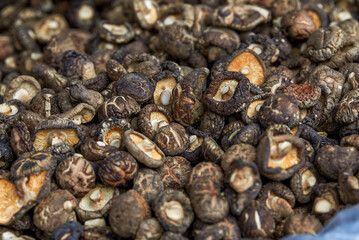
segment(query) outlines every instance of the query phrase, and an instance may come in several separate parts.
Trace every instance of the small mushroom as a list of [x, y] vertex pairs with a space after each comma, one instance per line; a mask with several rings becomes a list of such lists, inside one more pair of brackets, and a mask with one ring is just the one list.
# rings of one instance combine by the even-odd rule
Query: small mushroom
[[162, 166], [164, 162], [165, 155], [159, 147], [153, 142], [148, 138], [142, 134], [133, 130], [127, 130], [124, 134], [124, 144], [126, 148], [137, 160], [145, 165], [150, 168], [156, 168]]
[[75, 123], [69, 120], [63, 119], [57, 118], [59, 119], [51, 119], [40, 122], [36, 127], [34, 133], [33, 142], [34, 146], [37, 151], [45, 150], [52, 145], [62, 142], [68, 143], [72, 146], [76, 147], [80, 145], [82, 140], [82, 134], [80, 130]]
[[189, 138], [184, 127], [181, 125], [177, 123], [171, 123], [168, 125], [164, 126], [158, 130], [158, 131], [154, 137], [154, 141], [161, 150], [167, 155], [174, 156], [174, 155], [178, 155], [184, 152], [187, 148], [189, 144]]
[[7, 89], [5, 93], [4, 100], [8, 101], [12, 99], [17, 99], [24, 103], [27, 107], [30, 103], [30, 102], [35, 95], [41, 90], [41, 87], [38, 81], [34, 78], [30, 76], [24, 75], [20, 75], [12, 80]]
[[95, 185], [96, 176], [93, 168], [89, 161], [88, 161], [80, 154], [76, 154], [72, 157], [70, 157], [63, 161], [59, 163], [56, 169], [56, 178], [57, 182], [61, 188], [67, 190], [72, 194], [77, 197], [82, 196], [92, 189]]
[[118, 196], [113, 202], [109, 215], [109, 221], [113, 231], [119, 236], [124, 238], [135, 237], [138, 229], [142, 221], [151, 217], [150, 209], [143, 197], [134, 190], [130, 190]]
[[304, 143], [301, 139], [291, 135], [280, 135], [276, 136], [270, 137], [265, 137], [261, 139], [257, 147], [257, 162], [260, 172], [265, 176], [273, 180], [280, 181], [286, 179], [290, 177], [299, 169], [304, 165], [305, 159]]
[[133, 181], [134, 182], [133, 187], [133, 189], [137, 191], [146, 201], [149, 205], [153, 205], [155, 200], [160, 194], [160, 193], [164, 191], [164, 185], [159, 174], [155, 171], [151, 169], [145, 168], [141, 168], [138, 172]]
[[191, 171], [191, 163], [184, 158], [179, 156], [174, 156], [172, 157], [166, 157], [164, 161], [164, 165], [156, 169], [164, 186], [165, 189], [171, 188], [172, 189], [179, 189], [184, 187], [187, 183], [189, 179]]
[[114, 151], [109, 154], [100, 165], [98, 172], [99, 177], [104, 184], [109, 185], [114, 187], [121, 186], [125, 185], [128, 181], [132, 180], [136, 174], [138, 169], [138, 165], [136, 160], [130, 153], [122, 151]]
[[194, 218], [194, 214], [191, 205], [190, 199], [183, 193], [177, 190], [167, 189], [159, 195], [155, 202], [154, 209], [155, 214], [158, 220], [161, 224], [165, 230], [177, 233], [184, 233], [188, 229], [192, 222]]
[[119, 196], [118, 190], [112, 187], [101, 186], [97, 186], [90, 191], [78, 201], [80, 202], [76, 208], [77, 217], [78, 216], [80, 221], [84, 222], [93, 219], [101, 218], [107, 216], [108, 213], [112, 205], [113, 200], [118, 194]]
[[116, 96], [109, 99], [102, 104], [98, 110], [98, 117], [100, 121], [104, 120], [104, 119], [113, 117], [118, 118], [128, 118], [135, 114], [136, 114], [140, 111], [140, 107], [136, 101], [136, 100], [129, 96]]
[[61, 114], [58, 114], [56, 117], [68, 119], [72, 120], [76, 125], [78, 125], [89, 122], [94, 118], [96, 111], [93, 107], [87, 104], [83, 103], [79, 104], [71, 110]]
[[34, 209], [34, 215], [33, 219], [35, 226], [46, 233], [50, 233], [63, 224], [70, 220], [75, 220], [75, 212], [74, 210], [78, 204], [76, 198], [66, 190], [57, 190], [52, 192], [40, 201], [38, 205]]
[[132, 129], [132, 127], [129, 122], [128, 123], [125, 119], [109, 118], [104, 120], [103, 120], [98, 127], [97, 140], [99, 145], [103, 144], [113, 146], [122, 149], [123, 147], [124, 136], [124, 132], [130, 129]]

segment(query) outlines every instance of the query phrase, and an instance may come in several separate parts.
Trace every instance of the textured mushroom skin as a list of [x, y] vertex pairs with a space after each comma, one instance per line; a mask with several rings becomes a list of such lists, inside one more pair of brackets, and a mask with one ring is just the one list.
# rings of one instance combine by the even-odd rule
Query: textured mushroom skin
[[285, 230], [286, 234], [317, 234], [322, 228], [323, 227], [321, 223], [318, 219], [313, 216], [309, 214], [296, 214], [291, 216], [287, 219], [287, 220], [285, 224]]
[[134, 179], [134, 183], [133, 188], [135, 190], [144, 198], [149, 205], [152, 205], [161, 192], [164, 191], [164, 185], [159, 174], [155, 171], [151, 169], [145, 168], [141, 168], [138, 172]]
[[127, 118], [131, 116], [132, 114], [136, 114], [140, 111], [140, 107], [136, 101], [132, 97], [128, 96], [115, 96], [108, 100], [103, 103], [100, 107], [98, 111], [98, 116], [101, 121], [107, 118], [113, 117], [118, 118]]
[[186, 132], [184, 127], [179, 124], [175, 123], [170, 123], [172, 124], [160, 128], [154, 138], [154, 142], [159, 146], [166, 155], [178, 155], [185, 151], [189, 144], [189, 138], [187, 133]]

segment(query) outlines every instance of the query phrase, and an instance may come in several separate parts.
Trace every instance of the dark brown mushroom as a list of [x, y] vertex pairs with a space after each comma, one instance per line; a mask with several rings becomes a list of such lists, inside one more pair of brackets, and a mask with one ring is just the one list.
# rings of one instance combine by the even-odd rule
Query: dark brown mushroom
[[161, 127], [158, 131], [154, 137], [154, 141], [163, 152], [167, 155], [174, 156], [174, 155], [178, 155], [184, 152], [187, 148], [189, 144], [189, 137], [185, 129], [182, 125], [175, 123], [170, 123], [169, 125]]
[[155, 200], [160, 194], [164, 189], [164, 185], [159, 174], [155, 171], [151, 169], [145, 168], [141, 168], [138, 172], [133, 181], [134, 182], [133, 189], [137, 191], [146, 201], [149, 205], [153, 205], [153, 204]]
[[106, 41], [120, 44], [129, 42], [134, 36], [134, 31], [132, 27], [129, 23], [119, 24], [115, 24], [105, 21], [100, 21], [97, 25], [97, 32], [99, 33], [100, 37], [106, 40]]
[[41, 87], [38, 81], [34, 78], [30, 76], [24, 75], [20, 75], [12, 80], [5, 93], [4, 100], [8, 101], [12, 99], [17, 99], [24, 103], [24, 104], [28, 106], [33, 97], [41, 90]]
[[321, 230], [323, 226], [319, 220], [314, 216], [310, 214], [296, 214], [292, 215], [286, 220], [285, 225], [285, 233], [289, 235], [290, 234], [311, 234], [315, 235]]
[[98, 117], [100, 121], [104, 120], [104, 119], [113, 117], [118, 118], [128, 118], [135, 114], [136, 114], [140, 111], [140, 107], [136, 101], [136, 100], [129, 96], [116, 96], [109, 99], [102, 104], [98, 110]]
[[117, 148], [123, 149], [124, 145], [123, 146], [124, 136], [124, 132], [130, 129], [132, 129], [132, 127], [129, 122], [128, 123], [125, 119], [109, 118], [104, 120], [99, 124], [96, 138], [99, 143], [99, 144], [103, 144], [113, 146]]
[[164, 161], [164, 165], [158, 168], [157, 171], [163, 184], [165, 189], [171, 188], [172, 189], [179, 189], [184, 187], [187, 183], [189, 179], [191, 172], [191, 163], [184, 158], [179, 156], [175, 156], [173, 157], [166, 157]]
[[284, 31], [291, 39], [298, 40], [305, 40], [310, 37], [310, 36], [316, 29], [316, 25], [314, 20], [312, 16], [307, 11], [303, 10], [293, 10], [282, 17], [281, 22], [281, 26]]
[[89, 105], [85, 103], [80, 103], [82, 104], [79, 104], [71, 110], [61, 114], [58, 114], [56, 117], [62, 118], [69, 119], [78, 125], [89, 122], [94, 118], [96, 113], [96, 109]]

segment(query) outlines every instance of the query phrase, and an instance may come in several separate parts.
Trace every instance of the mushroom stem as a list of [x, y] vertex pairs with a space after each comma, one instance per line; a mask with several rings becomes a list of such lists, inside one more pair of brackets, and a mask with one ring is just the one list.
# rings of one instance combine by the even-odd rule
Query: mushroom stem
[[95, 67], [93, 63], [91, 62], [86, 62], [82, 67], [82, 79], [85, 80], [91, 79], [96, 77]]
[[97, 189], [96, 190], [92, 192], [90, 196], [91, 202], [92, 204], [96, 204], [101, 202], [105, 200], [106, 200], [106, 196], [103, 194], [101, 190]]
[[308, 178], [304, 181], [303, 186], [305, 188], [309, 188], [313, 187], [316, 183], [316, 178], [313, 176]]
[[242, 74], [246, 75], [250, 73], [250, 68], [248, 66], [244, 66], [240, 71]]
[[160, 100], [161, 104], [166, 106], [169, 105], [171, 98], [171, 92], [167, 90], [165, 90], [161, 92], [160, 96]]
[[172, 201], [169, 202], [165, 204], [165, 212], [167, 217], [171, 220], [177, 222], [183, 219], [184, 217], [184, 213], [182, 205], [177, 201], [172, 200]]
[[229, 84], [226, 84], [222, 86], [220, 90], [221, 94], [223, 95], [227, 93], [230, 89], [231, 88], [227, 85]]
[[9, 115], [7, 114], [11, 112], [11, 107], [6, 103], [2, 103], [4, 104], [0, 104], [0, 113], [2, 114], [4, 114]]
[[192, 145], [198, 143], [198, 137], [196, 135], [191, 135], [189, 138], [191, 146]]
[[72, 121], [77, 125], [81, 125], [82, 121], [82, 117], [83, 119], [82, 115], [77, 115], [73, 117]]
[[154, 144], [147, 139], [145, 139], [139, 144], [147, 151], [151, 151], [155, 148]]
[[62, 143], [63, 142], [61, 138], [55, 137], [53, 139], [52, 137], [51, 145], [56, 145], [54, 144]]
[[314, 204], [316, 205], [314, 206], [315, 212], [320, 213], [327, 213], [331, 211], [333, 207], [331, 203], [327, 200], [322, 198], [317, 199]]

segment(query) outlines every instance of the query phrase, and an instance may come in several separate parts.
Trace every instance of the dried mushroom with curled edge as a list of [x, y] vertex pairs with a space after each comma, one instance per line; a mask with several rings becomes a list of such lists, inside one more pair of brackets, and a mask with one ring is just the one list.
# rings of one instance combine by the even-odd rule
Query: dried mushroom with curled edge
[[25, 108], [24, 104], [20, 101], [16, 99], [12, 99], [7, 102], [1, 103], [0, 106], [0, 122], [7, 123], [11, 123], [17, 119], [22, 111], [26, 109]]
[[198, 130], [191, 126], [189, 126], [186, 130], [188, 134], [189, 138], [189, 143], [188, 148], [180, 155], [185, 158], [193, 165], [197, 164], [201, 156], [201, 151], [203, 140], [204, 138], [208, 136], [208, 134], [204, 132]]
[[359, 118], [359, 111], [358, 107], [359, 101], [358, 102], [359, 96], [359, 89], [355, 89], [348, 92], [342, 97], [340, 101], [336, 107], [337, 109], [334, 117], [336, 122], [337, 122], [342, 125], [347, 125], [358, 120]]
[[259, 24], [264, 23], [270, 20], [270, 13], [267, 9], [253, 5], [222, 5], [214, 10], [212, 18], [213, 25], [227, 27], [239, 31], [249, 31], [258, 26]]
[[290, 216], [288, 218], [285, 223], [284, 230], [286, 235], [290, 235], [295, 234], [293, 235], [300, 234], [309, 234], [316, 235], [323, 227], [323, 226], [319, 220], [314, 216], [310, 214], [302, 214], [298, 213]]
[[251, 238], [270, 238], [273, 236], [275, 229], [275, 222], [271, 215], [269, 210], [259, 202], [257, 201], [252, 201], [242, 212], [239, 218], [238, 222], [242, 233], [244, 237]]
[[237, 131], [234, 132], [230, 135], [229, 135], [228, 139], [224, 138], [222, 140], [222, 144], [226, 144], [226, 147], [230, 146], [234, 144], [246, 143], [255, 146], [257, 145], [260, 138], [262, 134], [262, 129], [259, 124], [255, 123], [253, 123], [245, 126]]
[[163, 28], [164, 26], [168, 26], [173, 24], [177, 24], [186, 28], [187, 29], [191, 29], [193, 24], [194, 24], [194, 10], [192, 5], [188, 4], [184, 4], [174, 3], [175, 4], [162, 5], [160, 9], [160, 16], [157, 22], [156, 23], [156, 27], [159, 28]]
[[141, 168], [137, 173], [133, 181], [134, 182], [133, 187], [133, 189], [137, 191], [146, 201], [149, 205], [153, 205], [155, 200], [164, 189], [164, 185], [159, 174], [155, 171], [151, 169], [145, 168]]
[[298, 125], [300, 120], [300, 110], [297, 102], [295, 98], [291, 96], [283, 94], [276, 94], [278, 95], [272, 96], [265, 101], [262, 106], [259, 112], [258, 118], [260, 123], [263, 127], [267, 127], [271, 124], [275, 123], [288, 125], [288, 127], [292, 128]]
[[118, 118], [128, 118], [135, 114], [136, 114], [140, 111], [140, 107], [136, 100], [129, 96], [114, 96], [103, 103], [98, 110], [98, 117], [100, 121], [104, 120], [104, 119], [113, 117]]
[[267, 208], [271, 213], [272, 217], [277, 221], [283, 220], [290, 216], [293, 212], [294, 204], [295, 206], [296, 199], [292, 191], [287, 187], [283, 184], [279, 182], [272, 182], [264, 185], [260, 192], [258, 197], [258, 201], [262, 202]]
[[123, 119], [111, 118], [109, 118], [104, 120], [99, 124], [96, 138], [99, 145], [108, 145], [113, 146], [117, 148], [123, 149], [124, 132], [130, 129], [133, 129], [130, 123]]
[[261, 173], [268, 178], [272, 180], [280, 181], [291, 177], [296, 171], [302, 167], [305, 161], [305, 145], [302, 139], [299, 138], [292, 135], [280, 135], [276, 136], [270, 137], [267, 136], [262, 138], [259, 143], [257, 147], [257, 161], [258, 167]]
[[118, 43], [116, 44], [126, 43], [133, 39], [135, 33], [134, 32], [133, 28], [129, 23], [119, 24], [115, 24], [105, 21], [100, 21], [97, 25], [97, 31], [100, 37], [105, 40], [112, 43]]
[[116, 95], [123, 96], [129, 96], [136, 100], [137, 102], [141, 103], [145, 102], [151, 98], [154, 90], [151, 81], [145, 76], [141, 74], [136, 72], [131, 72], [133, 73], [128, 73], [122, 78], [114, 84], [114, 89], [116, 93]]
[[109, 221], [113, 231], [119, 236], [124, 238], [135, 237], [138, 229], [142, 221], [151, 217], [151, 212], [149, 207], [143, 197], [134, 190], [129, 190], [114, 199], [109, 215]]
[[226, 70], [240, 73], [247, 77], [250, 83], [258, 87], [262, 85], [265, 81], [265, 73], [266, 69], [264, 64], [260, 57], [253, 51], [248, 49], [243, 50], [234, 52], [228, 60], [226, 60]]
[[63, 161], [59, 163], [56, 169], [56, 179], [59, 186], [63, 189], [68, 190], [72, 194], [77, 197], [83, 196], [85, 194], [89, 191], [95, 186], [96, 176], [95, 172], [92, 166], [89, 161], [84, 158], [81, 154], [76, 154], [72, 157], [70, 157]]
[[191, 172], [191, 165], [189, 161], [188, 162], [185, 158], [178, 156], [176, 156], [170, 157], [169, 156], [165, 158], [164, 164], [161, 168], [156, 169], [164, 186], [165, 189], [171, 188], [172, 189], [180, 189], [184, 187], [187, 183], [189, 179]]
[[85, 139], [83, 143], [81, 145], [81, 154], [87, 159], [93, 162], [98, 163], [102, 162], [107, 155], [113, 151], [117, 151], [117, 147], [111, 145], [107, 145], [101, 141], [97, 141], [90, 139]]
[[312, 60], [316, 62], [324, 61], [328, 60], [335, 55], [340, 48], [345, 44], [345, 34], [343, 30], [337, 26], [333, 26], [326, 28], [321, 28], [313, 32], [308, 39], [307, 44], [307, 50], [306, 48], [307, 53]]
[[194, 93], [194, 90], [191, 85], [187, 81], [183, 81], [175, 85], [177, 86], [173, 89], [172, 96], [172, 106], [173, 118], [178, 122], [184, 126], [188, 126], [198, 122], [199, 121], [204, 110], [203, 105], [199, 99], [197, 99]]
[[40, 122], [36, 127], [34, 132], [33, 140], [33, 144], [36, 150], [39, 151], [48, 149], [51, 146], [58, 143], [65, 142], [72, 146], [76, 147], [80, 145], [83, 137], [81, 132], [77, 125], [70, 120], [57, 118], [58, 119], [51, 119]]
[[133, 179], [136, 174], [138, 169], [138, 165], [136, 160], [130, 153], [122, 151], [114, 151], [109, 154], [100, 165], [98, 170], [98, 174], [101, 180], [104, 184], [109, 185], [114, 187], [126, 185], [127, 182]]
[[326, 145], [317, 150], [315, 161], [315, 165], [320, 174], [329, 179], [337, 180], [340, 172], [344, 170], [354, 162], [358, 160], [359, 153], [357, 149], [353, 147], [343, 147], [336, 145]]
[[316, 189], [315, 190], [315, 194], [316, 196], [313, 202], [312, 207], [312, 214], [313, 214], [323, 223], [324, 223], [334, 216], [334, 215], [339, 209], [339, 202], [337, 189], [337, 185], [335, 182], [334, 184], [328, 183], [320, 183]]
[[104, 186], [97, 186], [90, 191], [84, 196], [79, 201], [79, 203], [75, 210], [80, 221], [84, 222], [93, 219], [105, 217], [108, 213], [112, 205], [113, 199], [119, 195], [118, 189], [112, 187]]
[[137, 160], [145, 165], [150, 168], [157, 168], [163, 165], [165, 157], [165, 155], [159, 147], [153, 142], [148, 138], [142, 134], [133, 130], [127, 130], [124, 134], [124, 144], [126, 148]]
[[56, 69], [45, 64], [37, 62], [33, 64], [31, 71], [33, 76], [38, 79], [44, 82], [45, 87], [50, 88], [56, 92], [59, 92], [65, 88], [68, 84], [68, 80], [63, 76], [56, 71]]
[[247, 100], [243, 109], [241, 112], [241, 116], [243, 121], [247, 124], [258, 122], [258, 114], [261, 108], [264, 103], [272, 94], [270, 93], [266, 93], [264, 94], [256, 95], [252, 97]]
[[[133, 78], [137, 75], [132, 75], [132, 79], [129, 75], [125, 74], [119, 81], [123, 81], [123, 78], [130, 80], [129, 82], [136, 80], [141, 76], [143, 78], [141, 80], [148, 78], [148, 79], [152, 79], [160, 73], [162, 69], [161, 68], [160, 63], [158, 58], [154, 56], [147, 53], [140, 53], [138, 54], [127, 54], [123, 60], [122, 64], [125, 69], [126, 69], [128, 73], [137, 73], [141, 74], [146, 77], [147, 78], [145, 78], [140, 75], [137, 76], [137, 78]], [[128, 94], [124, 88], [121, 92]], [[145, 85], [145, 88], [149, 87], [149, 85]], [[153, 90], [151, 88], [147, 90]], [[145, 82], [143, 82], [147, 84], [149, 83]]]
[[178, 190], [171, 189], [167, 189], [158, 196], [154, 205], [153, 209], [158, 220], [161, 224], [165, 231], [170, 231], [176, 233], [184, 233], [188, 229], [192, 222], [194, 218], [194, 214], [191, 205], [190, 199], [182, 192]]
[[207, 161], [209, 161], [215, 163], [219, 163], [220, 160], [224, 152], [214, 139], [208, 136], [209, 137], [204, 137], [201, 147], [201, 151], [203, 158]]
[[30, 103], [32, 99], [41, 89], [41, 87], [38, 81], [34, 78], [30, 76], [24, 75], [20, 75], [12, 80], [7, 88], [5, 93], [4, 96], [4, 100], [7, 102], [11, 100], [11, 99], [15, 99], [19, 100], [27, 106], [29, 106]]
[[161, 128], [168, 125], [169, 124], [173, 121], [172, 116], [169, 110], [166, 108], [160, 105], [152, 104], [147, 104], [147, 105], [143, 107], [138, 115], [137, 124], [140, 131], [145, 135], [151, 139], [153, 139], [155, 135], [159, 130]]
[[240, 111], [246, 98], [248, 97], [249, 93], [249, 82], [247, 78], [242, 74], [233, 72], [226, 71], [218, 74], [211, 82], [204, 94], [203, 99], [204, 102], [209, 109], [214, 112], [221, 115], [229, 115], [234, 113]]
[[72, 194], [65, 190], [57, 190], [52, 192], [40, 201], [38, 205], [34, 209], [34, 214], [33, 221], [36, 227], [41, 230], [48, 234], [52, 232], [57, 228], [68, 221], [76, 220], [76, 215], [74, 210], [78, 204], [76, 198]]
[[281, 27], [285, 34], [289, 36], [291, 39], [296, 40], [305, 40], [309, 38], [312, 33], [316, 30], [316, 26], [315, 22], [313, 18], [307, 11], [303, 10], [293, 10], [282, 17], [281, 22]]
[[51, 239], [56, 240], [78, 240], [83, 234], [83, 228], [81, 224], [75, 221], [68, 221], [55, 229], [52, 233], [51, 235]]
[[167, 155], [174, 156], [174, 155], [178, 155], [184, 152], [187, 148], [189, 144], [189, 137], [187, 133], [186, 134], [186, 129], [181, 125], [177, 123], [171, 123], [161, 128], [160, 128], [156, 134], [153, 139], [154, 141], [161, 150]]
[[254, 52], [268, 65], [277, 61], [280, 52], [274, 42], [269, 36], [261, 34], [255, 34], [257, 35], [252, 35], [244, 39], [244, 40], [241, 44], [241, 49], [248, 49], [253, 51]]
[[[98, 92], [94, 90], [88, 89], [87, 87], [80, 83], [76, 83], [70, 87], [68, 93], [69, 97], [68, 97], [70, 101], [73, 106], [77, 105], [81, 103], [85, 103], [91, 106], [97, 110], [103, 104], [104, 100], [103, 96]], [[61, 99], [57, 100], [60, 101], [60, 100]]]
[[52, 89], [43, 88], [36, 96], [34, 96], [30, 103], [30, 109], [34, 112], [35, 112], [45, 117], [47, 117], [60, 113], [60, 109], [57, 104], [55, 93]]
[[229, 169], [226, 173], [226, 180], [228, 184], [233, 190], [227, 190], [225, 193], [230, 206], [231, 211], [234, 216], [239, 216], [245, 207], [253, 200], [257, 197], [262, 186], [262, 183], [258, 169], [254, 162], [249, 162], [237, 159], [232, 162]]

